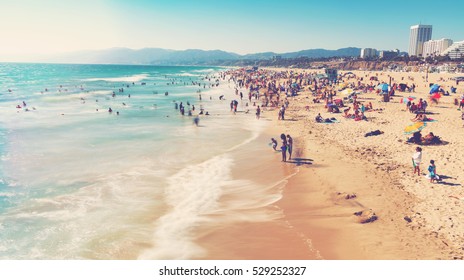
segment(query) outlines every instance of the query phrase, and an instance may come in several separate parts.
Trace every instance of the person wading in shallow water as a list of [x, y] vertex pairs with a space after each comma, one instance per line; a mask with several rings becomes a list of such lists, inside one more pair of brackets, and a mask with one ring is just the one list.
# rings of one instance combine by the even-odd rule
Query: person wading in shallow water
[[286, 155], [288, 146], [287, 141], [285, 134], [281, 134], [282, 146], [281, 145], [282, 161], [285, 162], [286, 162]]
[[287, 136], [287, 144], [288, 142], [287, 148], [289, 155], [289, 160], [293, 159], [292, 158], [293, 143], [293, 139], [288, 133]]

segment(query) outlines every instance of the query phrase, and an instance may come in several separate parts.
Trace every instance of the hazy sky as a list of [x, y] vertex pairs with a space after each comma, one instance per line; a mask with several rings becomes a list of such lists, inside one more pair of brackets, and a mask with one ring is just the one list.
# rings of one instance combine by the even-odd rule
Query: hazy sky
[[156, 47], [180, 50], [194, 48], [209, 50], [218, 49], [242, 54], [268, 51], [285, 52], [316, 48], [336, 49], [344, 47], [373, 47], [381, 50], [398, 48], [407, 52], [410, 26], [418, 23], [434, 25], [432, 39], [449, 38], [457, 41], [464, 40], [464, 1], [441, 0], [437, 2], [396, 0], [382, 1], [347, 0], [317, 1], [229, 0], [171, 0], [167, 1], [155, 0], [13, 0], [0, 0], [0, 58], [6, 55], [27, 57], [33, 54], [47, 54], [88, 49], [101, 49], [115, 47], [143, 48]]

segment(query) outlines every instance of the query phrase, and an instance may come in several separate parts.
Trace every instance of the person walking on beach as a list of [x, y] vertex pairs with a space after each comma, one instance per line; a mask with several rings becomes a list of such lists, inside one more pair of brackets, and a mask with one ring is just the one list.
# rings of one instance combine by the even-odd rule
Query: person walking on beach
[[288, 134], [287, 133], [287, 138], [288, 148], [287, 148], [289, 155], [289, 160], [293, 159], [292, 158], [293, 142], [293, 138]]
[[420, 165], [422, 157], [422, 149], [421, 147], [417, 147], [415, 152], [412, 157], [412, 160], [414, 168], [414, 173], [415, 175], [417, 171], [417, 175], [420, 176]]
[[282, 133], [281, 135], [282, 145], [281, 147], [282, 159], [283, 162], [286, 162], [286, 154], [288, 146], [287, 141], [285, 134]]
[[256, 111], [256, 117], [259, 121], [260, 118], [260, 115], [261, 111], [260, 107], [258, 104]]

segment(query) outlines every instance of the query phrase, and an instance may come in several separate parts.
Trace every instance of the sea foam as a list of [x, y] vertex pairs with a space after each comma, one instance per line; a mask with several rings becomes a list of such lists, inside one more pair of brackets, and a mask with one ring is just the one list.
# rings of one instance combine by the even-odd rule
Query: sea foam
[[148, 78], [150, 76], [147, 74], [137, 74], [137, 75], [118, 77], [97, 78], [91, 78], [85, 79], [82, 81], [98, 81], [117, 82], [138, 82]]
[[218, 200], [221, 196], [222, 192], [222, 188], [231, 178], [231, 170], [233, 163], [232, 158], [226, 154], [223, 154], [212, 158], [199, 164], [186, 167], [168, 179], [168, 185], [165, 191], [165, 200], [171, 209], [156, 222], [153, 238], [154, 247], [142, 253], [139, 257], [141, 259], [184, 259], [201, 256], [204, 251], [194, 243], [193, 236], [191, 231], [200, 223], [208, 220], [207, 215], [215, 212], [218, 208]]

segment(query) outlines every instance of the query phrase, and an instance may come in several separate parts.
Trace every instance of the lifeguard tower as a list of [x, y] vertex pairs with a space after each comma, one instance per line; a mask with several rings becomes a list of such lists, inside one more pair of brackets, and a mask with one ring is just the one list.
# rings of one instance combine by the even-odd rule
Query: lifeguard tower
[[336, 69], [330, 68], [326, 68], [325, 70], [325, 74], [326, 74], [329, 81], [332, 82], [336, 82], [338, 75], [338, 70]]

